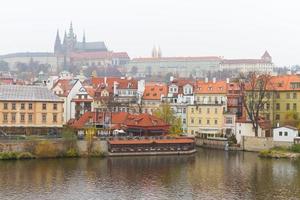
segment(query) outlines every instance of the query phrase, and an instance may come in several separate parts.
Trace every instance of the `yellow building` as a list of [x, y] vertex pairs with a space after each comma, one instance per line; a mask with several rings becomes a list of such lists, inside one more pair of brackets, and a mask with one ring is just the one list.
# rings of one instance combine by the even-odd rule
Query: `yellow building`
[[272, 126], [274, 127], [278, 125], [283, 126], [292, 123], [290, 118], [287, 116], [291, 114], [296, 114], [300, 117], [300, 75], [285, 75], [283, 76], [276, 76], [272, 77], [268, 88], [270, 96], [268, 102], [265, 106], [263, 113], [266, 119], [271, 121]]
[[224, 115], [227, 109], [226, 86], [226, 81], [214, 81], [216, 80], [210, 82], [206, 81], [198, 81], [196, 84], [195, 97], [195, 101], [194, 105], [189, 105], [187, 109], [187, 123], [188, 135], [193, 136], [197, 136], [206, 138], [219, 136], [223, 134], [224, 122]]
[[8, 133], [17, 134], [43, 134], [48, 133], [52, 130], [56, 130], [63, 127], [63, 101], [61, 100], [55, 95], [45, 87], [35, 86], [9, 85], [0, 85], [0, 126], [3, 131]]

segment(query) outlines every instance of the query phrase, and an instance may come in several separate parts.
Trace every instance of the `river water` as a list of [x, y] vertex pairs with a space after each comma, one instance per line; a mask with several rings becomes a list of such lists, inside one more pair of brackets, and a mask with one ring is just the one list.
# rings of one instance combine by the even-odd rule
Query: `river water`
[[163, 199], [258, 199], [300, 199], [300, 161], [261, 159], [255, 153], [243, 152], [226, 152], [217, 150], [199, 149], [195, 155], [183, 156], [131, 157], [121, 157], [100, 159], [96, 158], [28, 160], [20, 161], [0, 161], [0, 199], [41, 200], [75, 200], [79, 199], [86, 200], [101, 199], [105, 200], [124, 199], [132, 200], [137, 199]]

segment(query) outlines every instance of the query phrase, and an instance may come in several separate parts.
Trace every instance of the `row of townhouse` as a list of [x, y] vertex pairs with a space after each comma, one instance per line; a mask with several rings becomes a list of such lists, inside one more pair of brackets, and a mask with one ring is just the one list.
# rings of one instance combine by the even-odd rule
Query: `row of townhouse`
[[236, 83], [229, 83], [229, 80], [223, 81], [216, 81], [216, 79], [209, 81], [207, 79], [194, 81], [186, 79], [173, 80], [172, 77], [168, 84], [162, 83], [147, 83], [145, 86], [145, 90], [142, 97], [143, 107], [143, 112], [147, 112], [151, 114], [164, 102], [168, 103], [176, 116], [181, 118], [183, 131], [186, 134], [190, 136], [214, 136], [227, 133], [228, 134], [235, 134], [234, 127], [236, 117], [242, 117], [242, 106], [241, 91]]
[[60, 79], [53, 85], [52, 89], [53, 93], [57, 95], [64, 103], [64, 124], [68, 123], [70, 120], [79, 119], [84, 113], [96, 111], [99, 112], [111, 111], [112, 112], [125, 112], [134, 113], [138, 112], [139, 108], [139, 98], [144, 90], [144, 81], [138, 81], [134, 79], [129, 78], [117, 77], [93, 77], [84, 81], [81, 81], [77, 79]]

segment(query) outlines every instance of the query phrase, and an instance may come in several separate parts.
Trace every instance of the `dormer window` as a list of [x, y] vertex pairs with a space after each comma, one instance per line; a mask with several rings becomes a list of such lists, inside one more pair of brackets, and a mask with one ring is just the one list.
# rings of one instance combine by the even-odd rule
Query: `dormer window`
[[211, 91], [214, 89], [212, 87], [208, 87], [208, 90]]

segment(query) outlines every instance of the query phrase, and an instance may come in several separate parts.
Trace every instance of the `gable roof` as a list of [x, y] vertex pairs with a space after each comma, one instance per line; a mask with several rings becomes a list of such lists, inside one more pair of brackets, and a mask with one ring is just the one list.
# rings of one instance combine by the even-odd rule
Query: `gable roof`
[[147, 113], [144, 113], [140, 114], [132, 114], [128, 115], [128, 116], [124, 123], [127, 127], [133, 127], [131, 126], [138, 127], [149, 127], [166, 126], [170, 126], [165, 121], [155, 116], [151, 115]]
[[196, 86], [195, 93], [198, 94], [226, 94], [227, 92], [227, 85], [226, 81], [215, 81], [217, 82], [210, 81], [206, 82], [201, 80], [200, 81], [196, 81]]
[[142, 99], [143, 98], [145, 100], [161, 100], [161, 97], [164, 96], [166, 97], [168, 92], [168, 89], [166, 84], [152, 83], [148, 83], [145, 85], [145, 89], [143, 95]]
[[110, 123], [113, 124], [123, 124], [129, 114], [125, 112], [116, 112], [110, 113], [98, 112], [85, 112], [80, 118], [73, 123], [72, 127], [79, 129], [84, 127], [86, 123], [92, 120], [92, 122], [103, 123], [104, 123], [104, 119], [106, 115], [106, 117], [111, 117], [112, 119]]
[[74, 86], [79, 80], [71, 79], [73, 80], [69, 79], [59, 79], [54, 85], [52, 88], [52, 90], [57, 87], [60, 87], [63, 91], [63, 93], [61, 94], [55, 94], [58, 96], [67, 97], [69, 94], [71, 90]]

